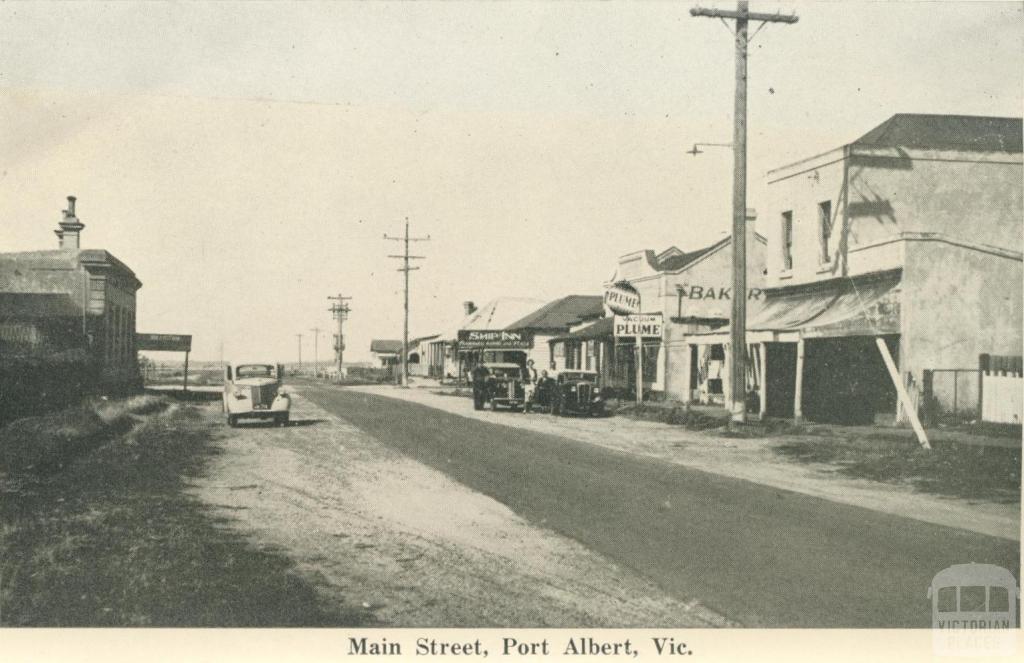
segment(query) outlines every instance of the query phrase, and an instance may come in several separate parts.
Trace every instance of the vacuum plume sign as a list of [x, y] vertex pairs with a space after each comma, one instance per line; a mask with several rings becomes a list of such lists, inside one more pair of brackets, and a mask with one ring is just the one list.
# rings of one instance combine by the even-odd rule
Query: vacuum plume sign
[[662, 315], [658, 314], [615, 315], [613, 325], [615, 337], [662, 337], [663, 320]]

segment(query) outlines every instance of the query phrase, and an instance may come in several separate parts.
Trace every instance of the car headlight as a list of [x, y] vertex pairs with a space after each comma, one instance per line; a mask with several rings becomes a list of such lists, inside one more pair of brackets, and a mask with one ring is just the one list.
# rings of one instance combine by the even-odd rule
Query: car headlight
[[248, 395], [245, 389], [239, 388], [235, 388], [234, 393], [234, 397], [237, 399], [246, 399]]

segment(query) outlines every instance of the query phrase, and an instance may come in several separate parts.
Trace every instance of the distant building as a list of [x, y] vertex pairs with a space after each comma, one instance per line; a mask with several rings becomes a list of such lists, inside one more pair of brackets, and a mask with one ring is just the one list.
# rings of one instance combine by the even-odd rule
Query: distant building
[[[138, 376], [135, 340], [136, 324], [136, 293], [142, 284], [129, 267], [103, 249], [81, 249], [81, 233], [85, 226], [75, 214], [75, 197], [68, 197], [68, 206], [55, 232], [59, 240], [58, 249], [0, 254], [0, 360], [9, 367], [14, 359], [43, 361], [76, 352], [93, 367], [96, 384], [82, 385], [82, 389], [114, 391], [127, 389], [138, 383]], [[0, 388], [10, 389], [11, 382], [5, 378]]]
[[385, 368], [393, 367], [401, 363], [401, 357], [403, 344], [401, 340], [392, 340], [372, 339], [370, 349], [375, 361], [379, 362], [378, 366]]
[[[768, 415], [840, 422], [865, 422], [897, 416], [896, 390], [875, 341], [884, 339], [911, 394], [922, 397], [925, 369], [977, 369], [980, 354], [1021, 355], [1022, 338], [1022, 119], [899, 113], [850, 144], [769, 172], [768, 288], [762, 309], [747, 316], [748, 347], [764, 370], [759, 402]], [[977, 378], [935, 390], [931, 396], [949, 408], [957, 397], [961, 406], [977, 407]], [[703, 344], [728, 342], [725, 332], [705, 337]]]

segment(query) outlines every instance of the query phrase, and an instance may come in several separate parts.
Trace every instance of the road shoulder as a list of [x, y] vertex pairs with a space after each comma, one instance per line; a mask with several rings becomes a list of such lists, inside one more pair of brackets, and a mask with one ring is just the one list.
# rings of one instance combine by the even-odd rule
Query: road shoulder
[[294, 426], [279, 428], [247, 426], [225, 431], [218, 441], [222, 452], [193, 491], [230, 524], [261, 546], [285, 550], [326, 601], [355, 601], [382, 626], [481, 627], [646, 627], [725, 626], [729, 622], [699, 605], [677, 601], [638, 575], [545, 528], [533, 526], [500, 503], [454, 482], [442, 473], [403, 456], [299, 395], [293, 401]]

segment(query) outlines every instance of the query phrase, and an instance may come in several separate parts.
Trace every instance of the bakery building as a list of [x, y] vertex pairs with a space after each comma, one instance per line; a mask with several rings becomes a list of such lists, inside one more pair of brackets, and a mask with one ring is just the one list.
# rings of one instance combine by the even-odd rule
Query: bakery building
[[[704, 348], [692, 347], [689, 340], [693, 334], [727, 328], [732, 304], [732, 265], [731, 236], [687, 252], [673, 246], [659, 253], [651, 250], [638, 251], [620, 256], [611, 279], [605, 284], [607, 316], [590, 323], [582, 323], [551, 341], [552, 353], [558, 369], [581, 369], [598, 371], [602, 385], [623, 393], [634, 393], [637, 364], [642, 372], [644, 392], [655, 398], [683, 401], [721, 402], [725, 345], [717, 342]], [[755, 231], [756, 214], [750, 209], [747, 214], [746, 235], [748, 261], [746, 297], [749, 311], [757, 311], [763, 298], [766, 239]], [[641, 338], [642, 353], [638, 360], [636, 338], [615, 335], [614, 312], [648, 314], [661, 318], [661, 335]]]
[[[903, 418], [894, 379], [885, 362], [888, 354], [916, 410], [927, 400], [948, 408], [955, 397], [971, 402], [965, 391], [978, 389], [977, 380], [950, 388], [925, 384], [926, 371], [977, 368], [980, 355], [1019, 356], [1022, 343], [1022, 146], [1020, 118], [898, 114], [847, 145], [769, 172], [767, 285], [761, 310], [748, 313], [747, 340], [750, 365], [766, 388], [754, 389], [756, 408], [767, 415], [839, 423], [887, 422]], [[702, 335], [701, 345], [728, 343], [727, 330]]]

